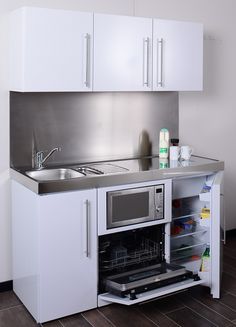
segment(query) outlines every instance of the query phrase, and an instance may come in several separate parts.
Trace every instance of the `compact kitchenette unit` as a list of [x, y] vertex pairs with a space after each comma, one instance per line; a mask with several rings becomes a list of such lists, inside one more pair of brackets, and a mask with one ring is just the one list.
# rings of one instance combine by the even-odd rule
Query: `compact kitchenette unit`
[[[87, 176], [55, 181], [37, 181], [20, 172], [12, 170], [12, 187], [13, 269], [14, 291], [37, 321], [43, 322], [111, 303], [117, 303], [129, 305], [152, 299], [201, 284], [208, 286], [216, 299], [220, 296], [222, 234], [224, 225], [223, 216], [222, 162], [195, 157], [187, 167], [160, 169], [154, 167], [144, 171], [132, 171], [102, 175]], [[207, 246], [210, 246], [210, 261], [208, 271], [201, 271], [201, 257]], [[178, 234], [173, 232], [176, 225], [189, 225]], [[202, 208], [208, 208], [211, 214], [201, 219]], [[208, 192], [202, 193], [205, 183], [211, 188]], [[122, 163], [124, 167], [131, 162], [127, 160]], [[158, 162], [158, 157], [151, 160]]]
[[[146, 18], [98, 14], [40, 8], [24, 7], [13, 12], [11, 16], [11, 60], [10, 127], [12, 195], [13, 290], [38, 323], [44, 322], [112, 303], [130, 305], [153, 299], [202, 284], [209, 288], [213, 297], [219, 298], [220, 294], [222, 240], [224, 235], [223, 194], [223, 162], [196, 156], [187, 161], [169, 162], [165, 166], [158, 157], [157, 137], [160, 127], [166, 126], [174, 136], [178, 137], [178, 95], [176, 91], [202, 91], [203, 45], [203, 24]], [[207, 250], [210, 255], [206, 266], [202, 266], [202, 255]], [[132, 115], [132, 128], [126, 124], [128, 115]], [[125, 112], [119, 107], [128, 102]]]

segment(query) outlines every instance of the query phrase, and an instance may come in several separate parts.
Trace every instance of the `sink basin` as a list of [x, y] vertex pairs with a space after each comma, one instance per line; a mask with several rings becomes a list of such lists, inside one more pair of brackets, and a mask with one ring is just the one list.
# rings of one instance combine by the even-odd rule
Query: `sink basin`
[[29, 171], [25, 172], [26, 175], [36, 180], [42, 181], [53, 180], [61, 180], [75, 178], [80, 177], [84, 177], [84, 175], [83, 174], [72, 169], [66, 168], [58, 168], [56, 169], [45, 169], [34, 171]]

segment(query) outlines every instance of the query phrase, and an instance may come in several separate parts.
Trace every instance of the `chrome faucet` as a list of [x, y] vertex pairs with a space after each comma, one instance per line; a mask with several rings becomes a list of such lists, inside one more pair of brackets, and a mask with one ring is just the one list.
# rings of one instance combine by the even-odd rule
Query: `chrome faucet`
[[61, 148], [60, 147], [56, 147], [54, 148], [45, 156], [44, 157], [45, 152], [43, 151], [36, 152], [35, 159], [35, 168], [37, 169], [41, 169], [45, 167], [43, 165], [52, 154], [57, 151], [61, 151]]

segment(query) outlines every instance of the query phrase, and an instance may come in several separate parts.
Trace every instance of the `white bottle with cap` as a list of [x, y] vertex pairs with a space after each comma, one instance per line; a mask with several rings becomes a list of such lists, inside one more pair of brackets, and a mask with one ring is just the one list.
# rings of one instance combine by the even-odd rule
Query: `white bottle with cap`
[[159, 158], [163, 159], [167, 159], [169, 155], [169, 133], [168, 129], [164, 128], [163, 127], [160, 131], [159, 142]]

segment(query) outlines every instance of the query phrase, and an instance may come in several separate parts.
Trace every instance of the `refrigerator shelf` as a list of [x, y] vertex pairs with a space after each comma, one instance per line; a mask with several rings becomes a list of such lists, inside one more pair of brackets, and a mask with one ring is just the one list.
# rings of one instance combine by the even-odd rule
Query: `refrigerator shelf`
[[198, 242], [200, 243], [187, 244], [184, 246], [181, 245], [180, 247], [171, 249], [171, 253], [183, 253], [184, 256], [185, 254], [185, 252], [187, 257], [188, 255], [189, 257], [189, 251], [186, 253], [187, 251], [188, 250], [201, 246], [206, 246], [206, 242]]
[[201, 212], [196, 212], [190, 211], [187, 213], [176, 217], [172, 217], [172, 221], [181, 219], [186, 218], [197, 216], [200, 216]]
[[189, 230], [185, 230], [179, 234], [177, 235], [171, 235], [171, 238], [172, 240], [185, 237], [188, 236], [192, 236], [202, 234], [208, 232], [209, 229], [206, 227], [200, 227], [198, 226], [196, 227], [190, 231]]
[[173, 263], [180, 265], [184, 265], [187, 262], [196, 261], [201, 260], [201, 257], [206, 247], [205, 244], [190, 249], [192, 250], [187, 253], [185, 253], [177, 252], [172, 254], [171, 257], [170, 262]]

